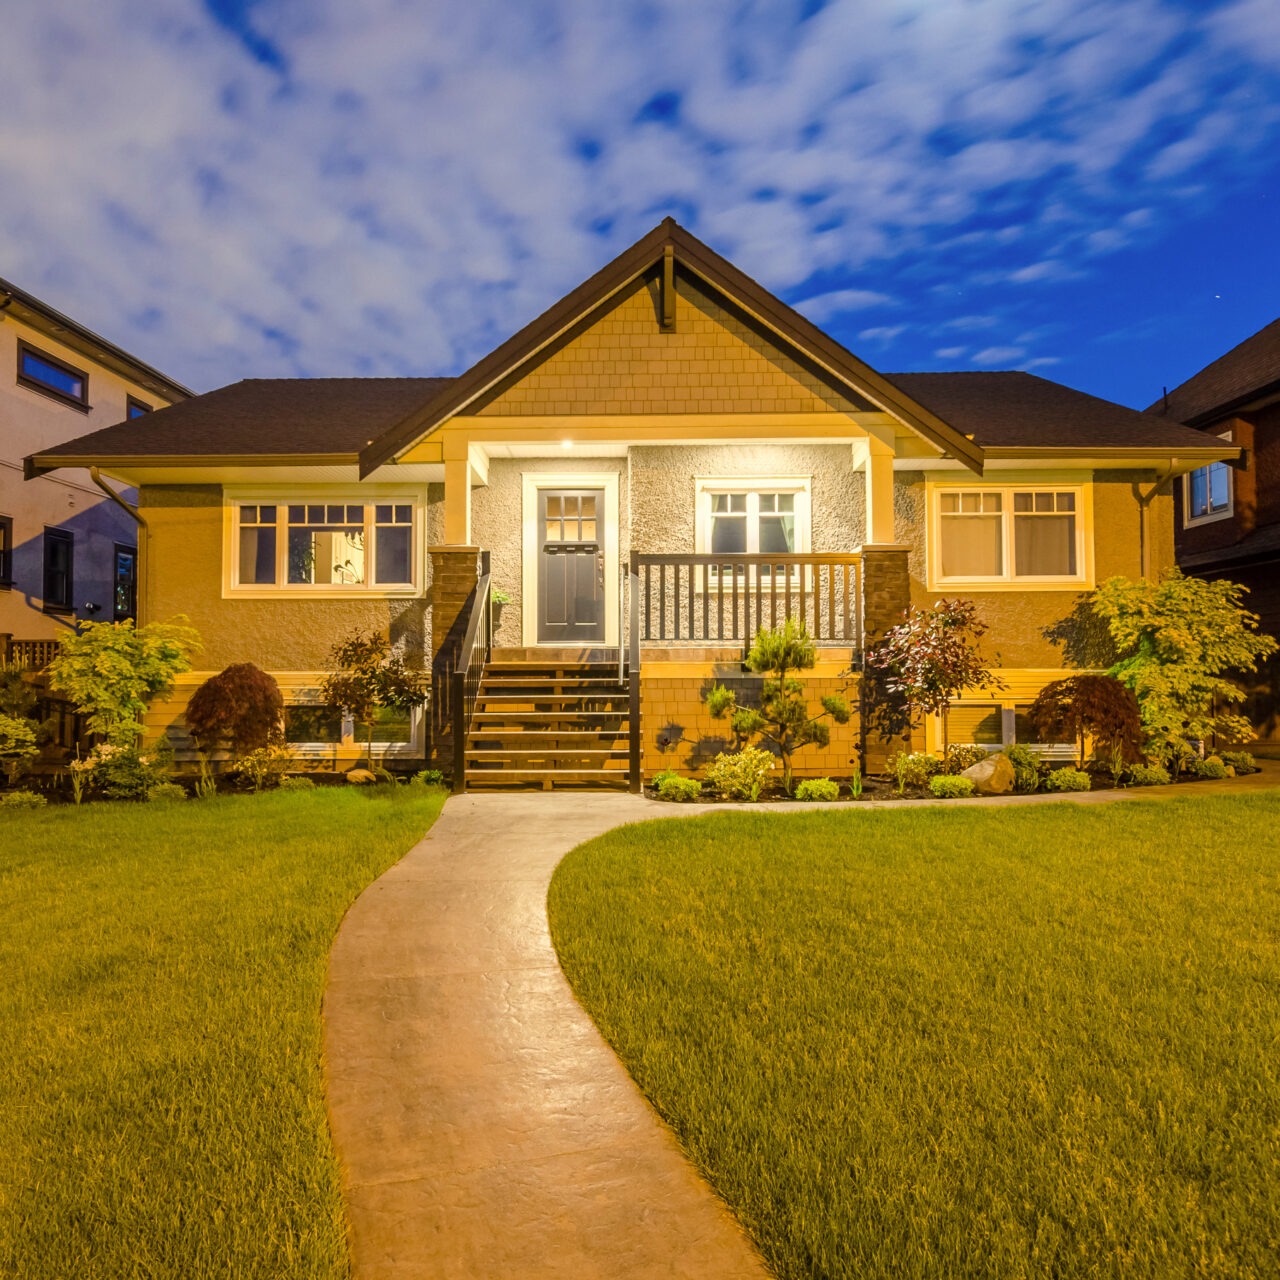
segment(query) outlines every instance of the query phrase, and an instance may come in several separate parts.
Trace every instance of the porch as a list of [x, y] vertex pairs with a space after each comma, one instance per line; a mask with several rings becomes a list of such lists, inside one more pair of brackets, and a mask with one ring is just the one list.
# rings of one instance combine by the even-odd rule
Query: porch
[[[708, 733], [703, 696], [716, 681], [752, 681], [742, 665], [758, 632], [793, 620], [805, 627], [818, 649], [818, 665], [803, 678], [815, 685], [814, 698], [840, 685], [857, 706], [865, 635], [881, 633], [906, 603], [906, 548], [890, 546], [843, 553], [702, 555], [631, 552], [617, 587], [616, 644], [502, 646], [496, 643], [490, 553], [476, 548], [434, 548], [438, 589], [435, 605], [442, 623], [453, 619], [438, 644], [433, 667], [432, 733], [436, 760], [451, 773], [455, 792], [482, 786], [603, 786], [640, 792], [644, 774], [662, 766], [693, 772], [726, 743], [727, 726], [717, 725], [705, 750], [685, 734], [696, 719]], [[866, 750], [859, 714], [826, 757], [816, 752], [812, 768], [821, 773], [842, 773]], [[595, 569], [581, 577], [603, 599]]]

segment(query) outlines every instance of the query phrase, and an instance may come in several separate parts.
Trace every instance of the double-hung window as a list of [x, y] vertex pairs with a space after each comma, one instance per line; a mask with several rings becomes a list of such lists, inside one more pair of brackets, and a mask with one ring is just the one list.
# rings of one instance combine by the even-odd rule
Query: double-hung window
[[936, 510], [934, 571], [937, 583], [1080, 583], [1086, 579], [1083, 489], [1078, 487], [985, 487], [968, 489], [945, 488], [935, 491]]
[[43, 556], [43, 606], [46, 612], [66, 613], [74, 611], [74, 579], [73, 566], [74, 538], [72, 533], [59, 529], [46, 528], [44, 535]]
[[232, 504], [231, 589], [276, 589], [287, 593], [412, 591], [418, 581], [419, 557], [416, 551], [417, 510], [415, 503], [405, 496], [378, 501], [316, 500], [236, 501]]

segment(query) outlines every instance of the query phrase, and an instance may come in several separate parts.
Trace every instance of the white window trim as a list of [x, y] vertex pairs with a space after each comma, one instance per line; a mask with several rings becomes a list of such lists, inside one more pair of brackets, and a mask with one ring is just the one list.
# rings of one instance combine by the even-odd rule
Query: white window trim
[[[1019, 481], [930, 482], [926, 485], [928, 590], [979, 588], [984, 591], [1029, 591], [1092, 588], [1094, 584], [1092, 485], [1078, 481], [1057, 481], [1025, 478]], [[1076, 574], [1055, 576], [1013, 576], [1012, 493], [1027, 492], [1072, 492], [1076, 497]], [[997, 577], [943, 577], [941, 573], [941, 494], [953, 492], [998, 492], [1002, 494], [1002, 557], [1007, 574]]]
[[[414, 598], [423, 593], [425, 518], [425, 493], [422, 486], [390, 485], [292, 487], [282, 486], [229, 487], [223, 489], [223, 539], [222, 598], [255, 599], [293, 599]], [[367, 582], [361, 585], [311, 584], [243, 584], [239, 582], [239, 505], [273, 505], [282, 510], [291, 504], [322, 503], [360, 504], [366, 507], [388, 502], [412, 505], [413, 521], [410, 535], [412, 583], [389, 586]], [[277, 541], [278, 566], [287, 562], [287, 535]], [[373, 574], [373, 547], [369, 547], [368, 574]]]
[[[341, 717], [341, 737], [339, 742], [285, 742], [284, 746], [301, 760], [309, 761], [337, 759], [354, 753], [363, 754], [367, 740], [356, 736], [354, 718], [344, 711]], [[421, 758], [424, 753], [424, 731], [426, 720], [426, 707], [417, 707], [410, 710], [410, 737], [407, 743], [374, 744], [375, 760], [402, 758]], [[323, 705], [314, 700], [295, 699], [286, 702], [286, 710], [290, 707], [303, 707]]]
[[[1230, 519], [1234, 516], [1234, 503], [1235, 479], [1232, 466], [1222, 463], [1226, 470], [1228, 485], [1228, 500], [1225, 508], [1200, 516], [1192, 516], [1191, 511], [1191, 478], [1195, 471], [1203, 470], [1207, 471], [1213, 464], [1207, 464], [1183, 475], [1182, 480], [1182, 520], [1183, 528], [1193, 528]], [[1229, 430], [1218, 434], [1218, 438], [1228, 443], [1232, 443], [1232, 432]]]
[[[753, 476], [733, 476], [695, 477], [695, 554], [711, 554], [710, 540], [712, 519], [711, 502], [712, 495], [724, 493], [790, 493], [795, 495], [795, 554], [808, 554], [812, 544], [812, 517], [811, 476]], [[751, 520], [753, 505], [749, 497], [747, 514], [748, 546], [747, 554], [761, 554], [750, 547], [753, 535], [758, 539], [758, 508], [755, 512], [757, 522], [753, 528]]]

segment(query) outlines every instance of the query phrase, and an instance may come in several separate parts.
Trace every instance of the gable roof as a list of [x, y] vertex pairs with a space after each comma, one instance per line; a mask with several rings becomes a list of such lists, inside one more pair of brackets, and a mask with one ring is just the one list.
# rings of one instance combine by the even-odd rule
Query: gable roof
[[61, 344], [87, 356], [131, 381], [175, 402], [190, 397], [195, 393], [16, 285], [0, 277], [0, 318], [7, 314], [27, 324]]
[[865, 399], [976, 470], [981, 470], [981, 449], [930, 410], [918, 404], [889, 381], [668, 217], [659, 225], [568, 295], [454, 380], [451, 386], [362, 450], [360, 464], [362, 476], [393, 459], [455, 415], [465, 410], [493, 387], [539, 359], [551, 346], [671, 253], [676, 269], [690, 272], [731, 300], [782, 343], [817, 365], [856, 399]]
[[211, 459], [279, 457], [297, 461], [308, 458], [355, 463], [362, 448], [453, 382], [450, 378], [389, 378], [248, 379], [39, 452], [32, 471], [85, 461], [156, 459]]
[[1148, 412], [1198, 426], [1243, 407], [1254, 400], [1280, 393], [1280, 319], [1277, 319], [1218, 358], [1149, 407]]
[[975, 371], [971, 372], [908, 373], [885, 375], [919, 402], [931, 408], [958, 429], [972, 434], [983, 450], [1041, 448], [1089, 451], [1097, 449], [1167, 449], [1172, 452], [1205, 449], [1206, 441], [1201, 433], [1022, 371]]

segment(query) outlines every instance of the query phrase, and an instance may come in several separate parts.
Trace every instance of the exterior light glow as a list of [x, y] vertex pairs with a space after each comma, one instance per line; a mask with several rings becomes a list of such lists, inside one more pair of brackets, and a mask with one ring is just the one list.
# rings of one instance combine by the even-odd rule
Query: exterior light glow
[[562, 448], [567, 450], [572, 447], [572, 441], [566, 438], [561, 441]]

